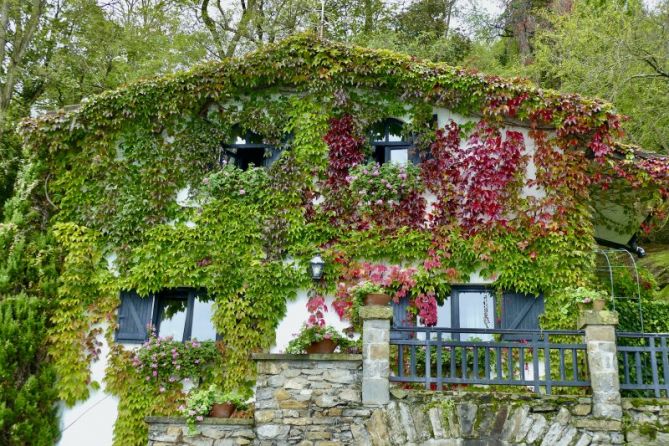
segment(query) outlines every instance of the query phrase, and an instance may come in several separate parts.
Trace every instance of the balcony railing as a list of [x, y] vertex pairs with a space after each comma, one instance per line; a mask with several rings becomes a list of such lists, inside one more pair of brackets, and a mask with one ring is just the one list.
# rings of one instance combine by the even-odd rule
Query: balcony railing
[[526, 386], [538, 393], [544, 388], [546, 394], [550, 394], [555, 386], [586, 387], [590, 385], [587, 369], [586, 345], [582, 342], [584, 331], [555, 331], [488, 329], [462, 329], [415, 327], [398, 327], [391, 330], [390, 343], [391, 351], [394, 355], [394, 365], [391, 361], [391, 381], [402, 383], [421, 383], [428, 389], [442, 390], [445, 385], [461, 384]]
[[627, 333], [619, 332], [616, 334], [617, 340], [617, 353], [621, 386], [621, 390], [636, 391], [644, 395], [652, 392], [656, 398], [663, 397], [669, 397], [669, 334]]

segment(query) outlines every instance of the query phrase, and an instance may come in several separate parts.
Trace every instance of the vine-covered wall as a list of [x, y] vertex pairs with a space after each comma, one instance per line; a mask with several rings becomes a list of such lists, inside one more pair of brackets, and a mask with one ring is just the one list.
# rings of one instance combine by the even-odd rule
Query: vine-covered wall
[[[308, 260], [318, 251], [326, 260], [325, 278], [312, 293], [336, 295], [341, 312], [353, 303], [341, 285], [361, 276], [361, 262], [396, 264], [411, 270], [397, 270], [414, 300], [414, 308], [426, 315], [449, 287], [476, 272], [494, 279], [496, 288], [546, 296], [545, 327], [571, 326], [574, 317], [563, 288], [591, 283], [593, 236], [590, 191], [622, 184], [635, 189], [638, 202], [653, 202], [658, 220], [667, 197], [667, 162], [659, 158], [636, 158], [634, 149], [616, 145], [620, 119], [606, 103], [536, 89], [524, 81], [499, 79], [389, 53], [324, 43], [309, 35], [295, 37], [244, 58], [199, 67], [189, 72], [139, 83], [91, 99], [75, 112], [60, 112], [24, 122], [22, 127], [27, 158], [0, 232], [0, 246], [6, 254], [0, 263], [0, 294], [25, 291], [51, 301], [49, 350], [59, 377], [59, 397], [70, 404], [86, 397], [90, 385], [89, 363], [96, 358], [100, 322], [108, 321], [111, 337], [119, 290], [135, 290], [143, 296], [166, 288], [189, 287], [204, 289], [215, 304], [213, 321], [223, 340], [221, 348], [222, 373], [212, 378], [227, 388], [242, 386], [254, 378], [249, 353], [269, 348], [277, 325], [297, 290], [313, 286], [307, 270]], [[144, 414], [178, 405], [179, 396], [166, 403], [160, 380], [143, 384], [131, 356], [114, 348], [108, 373], [112, 391], [122, 397], [115, 434], [118, 443], [142, 444]], [[422, 161], [418, 166], [368, 165], [370, 127], [388, 117], [405, 118], [404, 137], [412, 139]], [[285, 149], [270, 169], [254, 168], [243, 171], [231, 164], [219, 164], [221, 145], [232, 140], [234, 125], [260, 135], [265, 142]], [[431, 116], [439, 107], [466, 117], [462, 126], [452, 121], [439, 128]], [[511, 123], [528, 127], [530, 137], [506, 128]], [[174, 197], [186, 187], [191, 192], [186, 203], [177, 203]], [[537, 173], [529, 180], [525, 174], [531, 161]], [[522, 193], [527, 188], [541, 190], [541, 194]]]

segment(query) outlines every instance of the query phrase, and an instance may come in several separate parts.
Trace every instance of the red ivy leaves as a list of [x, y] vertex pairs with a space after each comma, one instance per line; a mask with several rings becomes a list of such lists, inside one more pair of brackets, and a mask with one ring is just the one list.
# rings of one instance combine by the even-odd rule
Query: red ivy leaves
[[482, 121], [468, 141], [465, 147], [461, 147], [460, 131], [456, 123], [452, 122], [446, 127], [446, 131], [438, 130], [436, 141], [430, 146], [433, 158], [423, 163], [423, 176], [428, 186], [438, 197], [435, 214], [435, 223], [454, 215], [466, 233], [474, 233], [497, 224], [507, 225], [508, 204], [518, 189], [509, 187], [518, 178], [524, 177], [525, 170], [524, 139], [521, 133], [513, 131], [507, 131], [503, 139], [498, 129], [485, 125]]
[[329, 147], [328, 184], [332, 189], [338, 189], [348, 184], [346, 179], [351, 168], [359, 164], [364, 162], [365, 156], [362, 150], [364, 139], [356, 135], [356, 131], [352, 117], [348, 114], [340, 118], [334, 118], [330, 120], [330, 127], [323, 139]]

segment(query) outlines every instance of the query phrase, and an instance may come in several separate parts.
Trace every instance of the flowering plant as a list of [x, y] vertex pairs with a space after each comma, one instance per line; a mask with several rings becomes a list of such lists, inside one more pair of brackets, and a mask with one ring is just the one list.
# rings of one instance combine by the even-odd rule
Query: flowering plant
[[320, 294], [312, 295], [307, 303], [307, 309], [311, 313], [307, 321], [302, 328], [289, 343], [285, 352], [292, 354], [299, 354], [306, 353], [306, 348], [312, 344], [327, 339], [332, 340], [339, 348], [344, 349], [351, 345], [351, 341], [342, 335], [333, 327], [327, 326], [324, 317], [324, 312], [328, 312], [324, 297]]
[[390, 266], [379, 264], [362, 263], [356, 265], [343, 274], [337, 288], [336, 298], [333, 305], [340, 318], [347, 318], [353, 326], [359, 328], [358, 310], [366, 294], [377, 292], [389, 294], [395, 303], [399, 303], [401, 298], [410, 297], [410, 312], [419, 317], [424, 324], [431, 326], [435, 325], [437, 321], [437, 303], [434, 292], [428, 293], [419, 293], [414, 296], [410, 296], [410, 292], [415, 289], [418, 269], [413, 267], [405, 268], [396, 265]]
[[196, 340], [181, 342], [174, 340], [170, 337], [162, 338], [157, 336], [153, 329], [149, 339], [135, 352], [132, 360], [133, 364], [146, 381], [155, 384], [161, 393], [170, 389], [174, 390], [181, 389], [181, 379], [203, 376], [212, 366], [219, 354], [214, 341], [208, 341], [200, 342]]
[[219, 404], [230, 403], [237, 409], [243, 410], [247, 408], [246, 400], [239, 392], [223, 392], [216, 386], [212, 384], [207, 388], [197, 389], [189, 394], [185, 405], [180, 408], [182, 413], [186, 418], [189, 434], [193, 435], [197, 433], [195, 426], [196, 422], [201, 422], [205, 416], [209, 414], [214, 404]]
[[392, 208], [414, 193], [421, 193], [424, 189], [423, 183], [419, 176], [420, 168], [412, 164], [402, 165], [391, 163], [385, 163], [380, 166], [377, 162], [355, 166], [346, 178], [349, 183], [349, 188], [359, 200], [359, 209], [365, 213], [379, 212], [379, 208]]
[[325, 325], [324, 326], [316, 325], [312, 325], [305, 323], [299, 333], [297, 333], [296, 337], [290, 341], [285, 351], [290, 354], [301, 354], [306, 353], [306, 348], [312, 344], [327, 339], [332, 340], [341, 349], [348, 348], [353, 342], [338, 332], [334, 327]]
[[571, 295], [574, 302], [580, 304], [590, 305], [596, 300], [606, 300], [608, 297], [608, 292], [601, 290], [594, 290], [589, 288], [583, 287], [571, 287], [564, 290], [569, 295]]

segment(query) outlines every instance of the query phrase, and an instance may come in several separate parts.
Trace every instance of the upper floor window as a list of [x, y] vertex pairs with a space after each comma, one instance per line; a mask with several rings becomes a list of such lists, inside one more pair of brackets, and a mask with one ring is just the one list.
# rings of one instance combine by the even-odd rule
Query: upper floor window
[[237, 125], [232, 128], [231, 137], [228, 143], [225, 143], [222, 148], [220, 160], [221, 163], [226, 162], [232, 163], [241, 169], [246, 170], [252, 165], [258, 167], [269, 167], [273, 162], [277, 160], [281, 152], [281, 148], [265, 143], [264, 139], [259, 135], [248, 130], [244, 130]]
[[420, 162], [417, 151], [409, 140], [403, 136], [403, 123], [397, 119], [389, 118], [375, 124], [371, 129], [370, 134], [370, 143], [372, 147], [372, 154], [373, 160], [380, 164], [390, 162], [405, 165], [411, 162], [415, 164]]
[[143, 298], [133, 291], [121, 293], [121, 304], [118, 314], [118, 321], [119, 325], [116, 335], [117, 342], [136, 343], [144, 342], [148, 337], [148, 326], [154, 326], [159, 337], [166, 337], [170, 336], [177, 341], [184, 341], [192, 339], [205, 340], [215, 340], [217, 336], [211, 318], [213, 311], [211, 301], [207, 299], [204, 292], [192, 289], [181, 288], [162, 291]]

